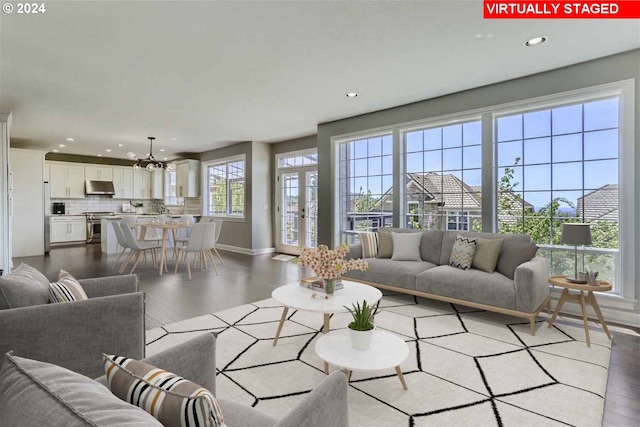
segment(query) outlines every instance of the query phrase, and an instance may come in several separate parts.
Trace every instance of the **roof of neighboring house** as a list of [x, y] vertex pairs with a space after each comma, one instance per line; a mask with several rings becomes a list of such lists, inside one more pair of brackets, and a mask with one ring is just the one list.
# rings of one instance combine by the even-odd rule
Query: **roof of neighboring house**
[[579, 198], [577, 202], [577, 211], [580, 213], [584, 212], [584, 219], [588, 221], [597, 220], [619, 220], [619, 188], [618, 184], [607, 184]]

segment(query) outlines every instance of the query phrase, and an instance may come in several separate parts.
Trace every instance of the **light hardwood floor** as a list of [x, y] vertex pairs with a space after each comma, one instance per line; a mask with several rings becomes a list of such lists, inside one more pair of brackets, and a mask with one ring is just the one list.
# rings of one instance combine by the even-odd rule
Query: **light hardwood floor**
[[[276, 287], [310, 275], [310, 271], [305, 271], [291, 262], [279, 262], [271, 259], [272, 255], [250, 256], [220, 251], [225, 263], [218, 266], [219, 276], [211, 268], [205, 271], [194, 269], [192, 282], [187, 280], [186, 269], [177, 275], [171, 273], [158, 276], [157, 269], [150, 265], [140, 265], [136, 271], [139, 276], [140, 287], [146, 294], [146, 323], [148, 329], [173, 322], [268, 298]], [[636, 427], [640, 425], [640, 337], [612, 331], [614, 341], [605, 402], [604, 426]], [[110, 267], [117, 256], [104, 256], [97, 244], [54, 249], [48, 257], [44, 256], [13, 259], [17, 266], [21, 260], [40, 270], [51, 279], [55, 279], [60, 268], [64, 268], [78, 278], [98, 277], [117, 274], [117, 270]], [[558, 320], [582, 326], [581, 318], [574, 320]]]

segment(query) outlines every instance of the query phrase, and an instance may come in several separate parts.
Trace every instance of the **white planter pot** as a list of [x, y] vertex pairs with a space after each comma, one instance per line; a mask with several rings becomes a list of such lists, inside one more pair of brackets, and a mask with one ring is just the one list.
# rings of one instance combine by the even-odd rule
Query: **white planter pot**
[[369, 349], [375, 328], [368, 331], [358, 331], [347, 328], [348, 329], [351, 342], [352, 346], [355, 350], [363, 351]]

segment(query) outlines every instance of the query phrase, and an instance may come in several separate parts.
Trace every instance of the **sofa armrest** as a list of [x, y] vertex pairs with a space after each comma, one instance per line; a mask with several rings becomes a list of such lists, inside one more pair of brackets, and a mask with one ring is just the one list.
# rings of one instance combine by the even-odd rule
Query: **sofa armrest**
[[544, 301], [549, 295], [549, 261], [545, 258], [539, 257], [535, 257], [529, 261], [522, 264], [516, 268], [514, 278], [516, 294], [516, 310], [533, 313]]
[[363, 253], [361, 244], [355, 244], [349, 246], [349, 250], [347, 253], [345, 258], [348, 260], [353, 259], [361, 259]]
[[144, 355], [144, 293], [132, 293], [126, 294], [65, 303], [56, 303], [12, 309], [0, 310], [0, 354], [4, 354], [11, 350], [15, 350], [15, 355], [55, 364], [93, 378], [99, 376], [103, 371], [102, 353], [126, 355], [141, 359]]
[[124, 275], [120, 276], [114, 276], [84, 279], [78, 280], [89, 298], [93, 298], [130, 293], [138, 292], [138, 279], [137, 275]]
[[287, 415], [275, 427], [345, 427], [349, 425], [348, 401], [348, 389], [347, 378], [343, 371], [336, 371], [326, 378]]

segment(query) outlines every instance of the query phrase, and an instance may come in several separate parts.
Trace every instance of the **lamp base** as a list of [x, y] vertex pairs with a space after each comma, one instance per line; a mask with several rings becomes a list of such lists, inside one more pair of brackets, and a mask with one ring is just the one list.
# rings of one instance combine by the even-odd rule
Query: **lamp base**
[[577, 279], [574, 277], [566, 277], [566, 280], [571, 283], [578, 284], [586, 284], [589, 282], [586, 280]]

